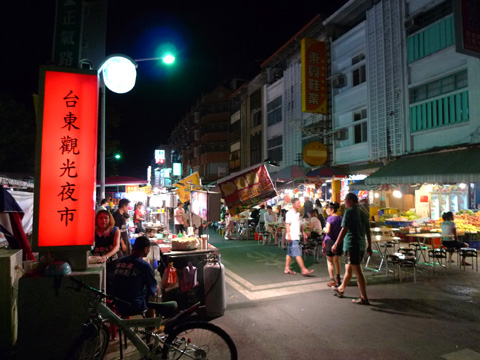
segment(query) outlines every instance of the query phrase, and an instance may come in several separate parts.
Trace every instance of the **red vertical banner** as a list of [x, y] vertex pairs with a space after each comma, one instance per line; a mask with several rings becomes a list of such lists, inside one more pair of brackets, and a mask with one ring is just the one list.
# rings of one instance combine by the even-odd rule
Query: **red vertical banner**
[[301, 40], [302, 92], [302, 111], [305, 112], [327, 114], [327, 68], [326, 43], [309, 38], [305, 38]]
[[94, 236], [95, 196], [97, 151], [98, 93], [98, 77], [95, 73], [82, 71], [74, 72], [65, 72], [44, 70], [42, 74], [43, 86], [40, 99], [43, 109], [40, 113], [41, 117], [37, 148], [41, 153], [37, 156], [35, 201], [37, 210], [35, 216], [36, 234], [33, 244], [40, 248], [52, 248], [93, 244]]

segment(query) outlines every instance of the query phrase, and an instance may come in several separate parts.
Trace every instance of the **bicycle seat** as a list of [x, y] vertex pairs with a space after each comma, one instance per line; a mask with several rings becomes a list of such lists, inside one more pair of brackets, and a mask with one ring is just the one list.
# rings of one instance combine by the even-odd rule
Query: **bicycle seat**
[[158, 314], [163, 316], [166, 317], [172, 316], [176, 311], [178, 307], [178, 305], [176, 301], [170, 301], [166, 302], [159, 302], [161, 303], [153, 302], [148, 302], [147, 304], [148, 308], [150, 308], [154, 309], [157, 313]]

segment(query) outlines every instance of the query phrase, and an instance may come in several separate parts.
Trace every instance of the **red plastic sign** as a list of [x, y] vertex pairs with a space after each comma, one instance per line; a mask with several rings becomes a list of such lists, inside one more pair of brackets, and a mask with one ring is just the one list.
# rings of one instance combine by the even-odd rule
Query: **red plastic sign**
[[37, 196], [38, 211], [36, 215], [38, 227], [36, 243], [38, 247], [58, 247], [84, 245], [92, 245], [94, 240], [95, 190], [97, 151], [98, 89], [98, 75], [53, 71], [44, 71], [43, 121], [41, 127], [42, 136], [41, 142], [40, 180]]

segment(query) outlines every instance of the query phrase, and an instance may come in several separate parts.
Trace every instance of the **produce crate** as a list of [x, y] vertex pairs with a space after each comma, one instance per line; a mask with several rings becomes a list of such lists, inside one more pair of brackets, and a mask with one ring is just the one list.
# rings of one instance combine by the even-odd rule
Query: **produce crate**
[[480, 249], [480, 242], [470, 242], [469, 245], [470, 248]]
[[386, 214], [390, 215], [399, 213], [398, 212], [398, 209], [392, 208], [382, 208], [381, 210], [380, 208], [378, 212], [379, 216], [382, 216]]
[[386, 219], [385, 221], [385, 225], [393, 225], [393, 227], [403, 227], [412, 226], [413, 222], [414, 221], [395, 221]]

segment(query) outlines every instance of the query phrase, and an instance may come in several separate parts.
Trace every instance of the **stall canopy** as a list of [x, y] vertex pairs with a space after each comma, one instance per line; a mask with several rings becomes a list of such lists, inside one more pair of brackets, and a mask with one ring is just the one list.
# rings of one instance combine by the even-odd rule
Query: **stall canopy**
[[480, 157], [480, 147], [466, 149], [452, 150], [418, 155], [406, 156], [392, 162], [366, 178], [364, 184], [369, 185], [394, 184], [437, 183], [447, 184], [475, 182], [480, 181], [480, 167], [478, 164]]
[[326, 166], [322, 166], [322, 167], [315, 169], [313, 169], [306, 174], [306, 175], [309, 180], [322, 179], [336, 177], [340, 177], [342, 178], [347, 176], [338, 169], [333, 167]]
[[0, 188], [0, 231], [4, 236], [12, 249], [23, 249], [23, 260], [35, 260], [34, 256], [22, 225], [22, 219], [24, 215], [24, 212], [9, 192], [4, 188]]
[[301, 180], [305, 179], [305, 174], [310, 170], [309, 168], [293, 165], [291, 165], [284, 168], [277, 172], [271, 174], [271, 179], [274, 181], [282, 181]]

